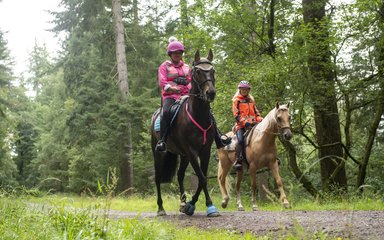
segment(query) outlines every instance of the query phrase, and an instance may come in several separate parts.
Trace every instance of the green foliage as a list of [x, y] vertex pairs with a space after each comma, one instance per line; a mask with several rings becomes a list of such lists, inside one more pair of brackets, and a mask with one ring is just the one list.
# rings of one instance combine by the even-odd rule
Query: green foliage
[[12, 106], [12, 91], [15, 91], [15, 88], [12, 83], [13, 78], [12, 75], [11, 66], [13, 65], [7, 45], [3, 35], [3, 33], [0, 29], [0, 186], [11, 185], [15, 185], [16, 166], [11, 158], [11, 139], [10, 130], [13, 125], [12, 120], [9, 115], [9, 110]]
[[[319, 232], [307, 232], [299, 223], [294, 222], [293, 232], [284, 229], [280, 232], [275, 232], [276, 235], [255, 236], [250, 233], [238, 234], [234, 232], [219, 230], [204, 231], [194, 228], [181, 228], [174, 226], [168, 222], [152, 219], [141, 218], [139, 214], [156, 208], [156, 196], [146, 196], [134, 195], [127, 198], [113, 197], [116, 182], [113, 171], [111, 171], [111, 181], [104, 185], [98, 186], [103, 196], [87, 197], [76, 197], [45, 194], [37, 190], [15, 189], [8, 191], [0, 188], [0, 235], [5, 239], [54, 239], [58, 238], [73, 239], [160, 239], [274, 239], [311, 239], [329, 239], [325, 233]], [[292, 204], [292, 209], [284, 211], [343, 210], [384, 210], [380, 196], [362, 196], [353, 195], [348, 198], [338, 198], [330, 197], [326, 199], [307, 200], [302, 198]], [[137, 212], [138, 214], [129, 218], [119, 220], [107, 217], [106, 212], [111, 209], [116, 210], [121, 210], [133, 212]], [[174, 210], [179, 203], [179, 198], [165, 194], [164, 199], [166, 209]], [[275, 204], [259, 204], [261, 211], [281, 211], [282, 207]], [[199, 201], [197, 209], [205, 209], [203, 201]], [[219, 201], [218, 194], [214, 194], [214, 202]], [[237, 210], [233, 206], [229, 211]], [[44, 231], [36, 231], [36, 229], [44, 229]]]
[[[303, 24], [301, 5], [290, 1], [275, 1], [274, 38], [270, 39], [268, 32], [270, 21], [270, 1], [197, 1], [187, 4], [174, 4], [167, 1], [147, 1], [139, 4], [139, 22], [135, 17], [133, 5], [123, 3], [123, 8], [130, 97], [123, 103], [115, 81], [116, 68], [114, 34], [110, 2], [89, 0], [85, 1], [64, 0], [60, 12], [54, 13], [55, 31], [66, 36], [61, 54], [56, 61], [52, 61], [44, 45], [35, 45], [30, 56], [30, 73], [26, 79], [19, 79], [20, 86], [16, 88], [12, 85], [11, 60], [0, 30], [0, 185], [33, 187], [52, 192], [100, 193], [98, 187], [107, 185], [109, 169], [115, 168], [118, 181], [116, 192], [123, 191], [121, 179], [121, 160], [125, 153], [126, 137], [129, 133], [131, 138], [135, 193], [154, 194], [152, 158], [149, 127], [152, 114], [160, 105], [160, 92], [157, 84], [157, 69], [160, 63], [168, 58], [165, 51], [169, 36], [174, 35], [182, 41], [186, 48], [184, 59], [189, 65], [193, 60], [195, 51], [199, 49], [204, 57], [212, 47], [214, 56], [217, 96], [212, 106], [219, 128], [224, 132], [230, 131], [234, 121], [231, 111], [231, 99], [240, 80], [249, 80], [252, 85], [252, 93], [263, 116], [278, 102], [291, 102], [292, 125], [295, 136], [291, 142], [295, 147], [297, 163], [304, 175], [317, 189], [321, 189], [320, 164], [312, 106], [319, 101], [309, 90], [326, 93], [331, 88], [321, 89], [309, 77], [307, 60], [318, 53], [320, 49], [311, 47], [311, 30]], [[382, 47], [382, 24], [376, 13], [381, 8], [380, 1], [359, 0], [354, 4], [338, 5], [327, 13], [326, 25], [329, 35], [326, 42], [330, 47], [331, 65], [334, 74], [341, 126], [344, 130], [342, 141], [355, 161], [346, 156], [346, 165], [349, 188], [353, 192], [359, 163], [362, 159], [369, 129], [382, 78], [377, 77], [379, 67], [382, 63], [379, 52]], [[384, 135], [382, 122], [378, 129], [370, 155], [365, 190], [369, 195], [382, 194], [384, 181], [382, 156]], [[288, 164], [288, 155], [279, 143], [279, 157], [283, 159], [280, 169], [290, 199], [296, 202], [303, 196], [309, 197]], [[217, 161], [214, 146], [208, 175], [213, 178], [216, 174]], [[177, 192], [177, 184], [173, 183], [166, 186], [164, 191]], [[216, 179], [209, 182], [212, 192], [218, 193]], [[25, 96], [27, 89], [34, 89], [34, 97]], [[185, 183], [189, 184], [192, 170], [189, 167]], [[134, 225], [130, 231], [141, 227]], [[275, 183], [270, 179], [270, 186]]]
[[[59, 202], [54, 203], [52, 206], [40, 205], [32, 205], [24, 200], [11, 195], [7, 197], [1, 196], [0, 201], [0, 232], [3, 239], [54, 239], [58, 238], [71, 239], [177, 239], [195, 239], [199, 238], [210, 239], [255, 239], [249, 234], [245, 234], [246, 238], [237, 234], [215, 230], [211, 231], [203, 231], [192, 228], [177, 228], [167, 223], [153, 219], [154, 220], [138, 219], [139, 215], [135, 218], [131, 218], [119, 220], [105, 219], [105, 216], [99, 213], [103, 211], [102, 206], [98, 205], [75, 210], [68, 208]], [[36, 229], [44, 229], [44, 231], [36, 231]]]

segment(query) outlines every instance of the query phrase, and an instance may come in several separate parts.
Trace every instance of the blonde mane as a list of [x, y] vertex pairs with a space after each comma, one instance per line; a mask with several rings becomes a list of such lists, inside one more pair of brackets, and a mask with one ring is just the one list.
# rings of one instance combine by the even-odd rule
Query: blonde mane
[[277, 125], [277, 122], [275, 118], [276, 116], [276, 112], [279, 110], [287, 110], [288, 108], [286, 104], [282, 105], [281, 104], [277, 110], [275, 106], [269, 113], [268, 113], [260, 123], [253, 128], [252, 129], [250, 133], [248, 139], [250, 140], [253, 136], [251, 135], [253, 135], [257, 136], [262, 135], [266, 132], [271, 129], [276, 125]]

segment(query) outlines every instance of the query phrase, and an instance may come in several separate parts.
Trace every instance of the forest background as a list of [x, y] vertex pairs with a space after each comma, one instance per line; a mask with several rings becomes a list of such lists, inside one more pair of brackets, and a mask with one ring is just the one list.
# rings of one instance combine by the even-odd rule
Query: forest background
[[[65, 36], [56, 58], [52, 58], [44, 45], [35, 44], [29, 59], [29, 75], [16, 77], [12, 71], [13, 64], [3, 33], [0, 28], [0, 186], [5, 189], [34, 188], [53, 192], [96, 193], [100, 184], [107, 184], [112, 174], [118, 177], [117, 192], [154, 194], [154, 174], [149, 131], [151, 115], [160, 105], [160, 92], [157, 82], [157, 67], [167, 58], [166, 47], [169, 36], [176, 36], [186, 47], [184, 59], [189, 65], [197, 48], [205, 55], [212, 48], [215, 60], [217, 97], [211, 106], [221, 130], [230, 131], [234, 121], [231, 112], [231, 99], [240, 80], [249, 80], [253, 86], [252, 93], [264, 116], [277, 102], [284, 103], [290, 102], [294, 137], [290, 142], [279, 141], [279, 153], [281, 174], [289, 195], [315, 197], [331, 193], [362, 193], [383, 196], [384, 174], [383, 144], [384, 82], [383, 76], [384, 58], [384, 2], [379, 0], [360, 0], [341, 4], [337, 1], [313, 0], [292, 1], [284, 0], [250, 0], [168, 1], [120, 1], [124, 27], [124, 41], [128, 82], [125, 94], [119, 90], [118, 65], [116, 60], [115, 25], [111, 2], [100, 0], [61, 0], [61, 12], [51, 12], [55, 27], [51, 31]], [[214, 146], [208, 177], [216, 176], [217, 160]], [[215, 182], [208, 185], [212, 188], [219, 189]], [[189, 168], [187, 176], [194, 177]], [[177, 189], [172, 183], [170, 190]]]

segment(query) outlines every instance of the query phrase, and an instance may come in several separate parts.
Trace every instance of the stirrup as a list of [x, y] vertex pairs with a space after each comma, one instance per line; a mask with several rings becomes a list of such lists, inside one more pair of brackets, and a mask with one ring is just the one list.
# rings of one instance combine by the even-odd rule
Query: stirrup
[[232, 140], [232, 138], [225, 135], [221, 135], [220, 138], [221, 141], [224, 146], [225, 144], [225, 146], [230, 144]]
[[236, 162], [234, 166], [234, 168], [238, 171], [242, 170], [242, 163], [241, 163], [237, 161]]
[[155, 150], [159, 152], [165, 152], [167, 148], [166, 149], [166, 144], [163, 140], [159, 140], [157, 144], [156, 145]]

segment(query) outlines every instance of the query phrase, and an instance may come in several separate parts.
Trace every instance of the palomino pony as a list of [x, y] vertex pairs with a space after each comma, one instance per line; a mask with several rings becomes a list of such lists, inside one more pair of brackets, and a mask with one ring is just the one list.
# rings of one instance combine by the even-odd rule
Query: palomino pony
[[[155, 146], [159, 138], [159, 133], [154, 130], [155, 120], [159, 114], [160, 108], [155, 112], [152, 118], [151, 130], [151, 145], [154, 158], [155, 176], [157, 194], [158, 216], [166, 215], [163, 205], [160, 186], [163, 183], [171, 182], [175, 174], [178, 163], [178, 156], [180, 156], [180, 164], [177, 175], [179, 186], [181, 206], [180, 204], [180, 211], [188, 215], [194, 215], [195, 204], [198, 200], [199, 195], [202, 189], [206, 197], [207, 216], [219, 216], [217, 208], [212, 203], [207, 186], [207, 174], [210, 157], [211, 146], [214, 139], [215, 129], [210, 112], [210, 103], [214, 100], [216, 93], [215, 86], [214, 69], [211, 63], [213, 56], [211, 49], [207, 58], [200, 58], [200, 54], [197, 49], [192, 67], [192, 86], [188, 98], [181, 104], [179, 112], [172, 122], [167, 142], [167, 152], [159, 152], [155, 150]], [[190, 162], [198, 178], [199, 183], [196, 191], [192, 197], [191, 201], [187, 203], [183, 184], [186, 168]], [[198, 157], [200, 161], [199, 165]]]
[[[277, 149], [275, 140], [278, 135], [281, 135], [284, 140], [290, 140], [292, 136], [290, 124], [289, 105], [280, 105], [277, 103], [275, 108], [271, 110], [263, 120], [259, 124], [254, 126], [249, 132], [245, 140], [246, 148], [246, 156], [249, 166], [249, 173], [251, 177], [252, 199], [252, 209], [257, 211], [256, 196], [256, 170], [266, 167], [271, 170], [276, 182], [280, 195], [280, 200], [287, 209], [289, 207], [289, 203], [284, 192], [283, 185], [279, 172], [277, 157]], [[226, 177], [229, 171], [232, 167], [235, 160], [235, 154], [234, 149], [230, 150], [226, 147], [218, 150], [219, 165], [218, 170], [218, 180], [223, 199], [221, 206], [226, 209], [229, 200]], [[236, 194], [237, 198], [237, 206], [239, 211], [245, 211], [241, 202], [240, 190], [240, 186], [247, 164], [243, 162], [243, 169], [237, 172]], [[227, 134], [227, 136], [234, 136], [232, 132]]]

